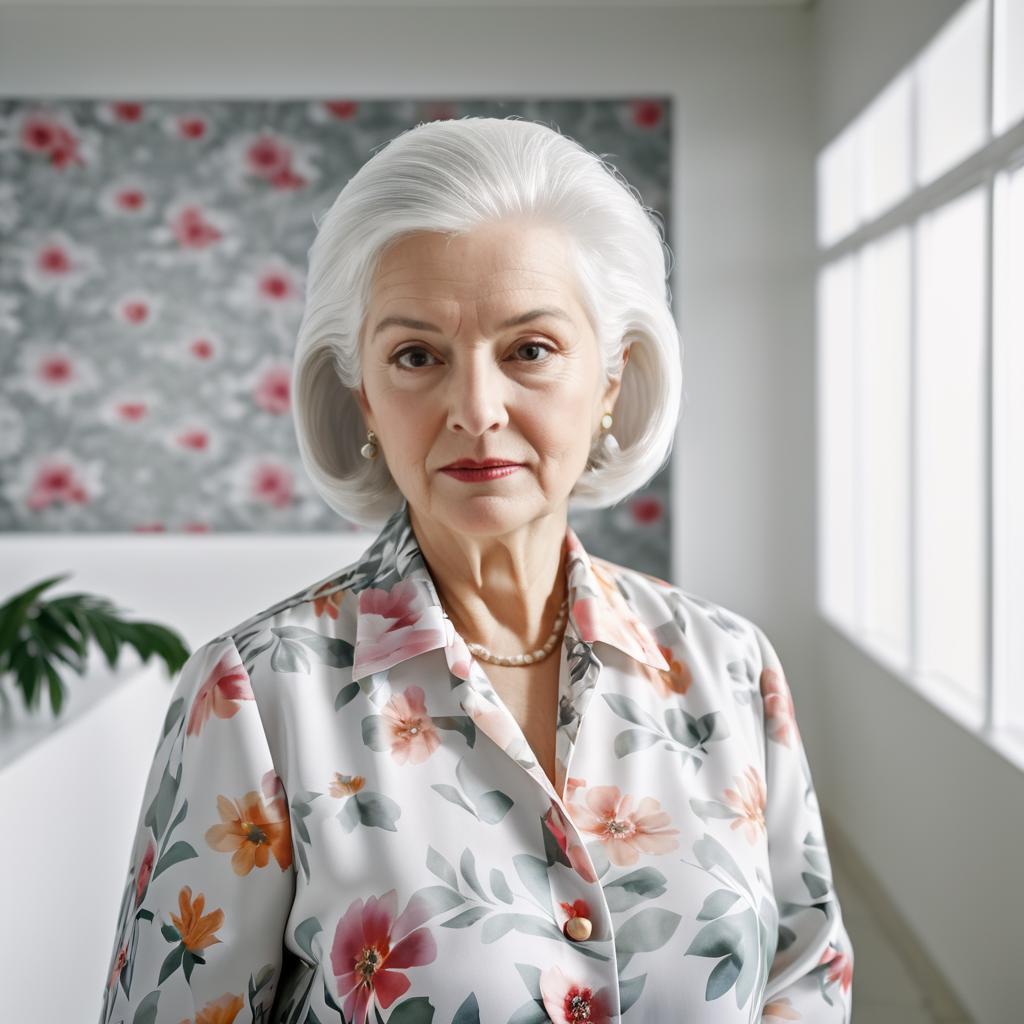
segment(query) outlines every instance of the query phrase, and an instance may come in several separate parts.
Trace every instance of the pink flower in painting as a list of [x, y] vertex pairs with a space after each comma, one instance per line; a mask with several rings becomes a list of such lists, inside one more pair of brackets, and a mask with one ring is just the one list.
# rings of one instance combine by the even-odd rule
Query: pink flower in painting
[[126, 123], [137, 123], [141, 121], [143, 117], [143, 107], [142, 103], [135, 101], [118, 101], [110, 104], [109, 111], [113, 119], [119, 122]]
[[595, 992], [591, 987], [564, 973], [558, 965], [552, 965], [541, 972], [539, 982], [544, 1008], [552, 1024], [608, 1024], [612, 1019], [612, 1004], [607, 987], [602, 987]]
[[440, 744], [440, 738], [425, 707], [424, 691], [419, 685], [408, 686], [401, 694], [394, 694], [383, 708], [381, 714], [384, 720], [390, 744], [391, 755], [398, 764], [419, 764], [425, 762]]
[[753, 845], [761, 835], [765, 834], [766, 826], [765, 818], [766, 786], [755, 766], [747, 766], [744, 778], [739, 781], [737, 789], [726, 789], [723, 795], [724, 801], [739, 815], [731, 822], [731, 828], [735, 830], [745, 826], [748, 841]]
[[253, 140], [245, 151], [245, 160], [247, 169], [250, 173], [263, 178], [272, 178], [288, 168], [292, 159], [292, 151], [288, 145], [271, 135], [265, 133]]
[[133, 213], [142, 210], [146, 204], [147, 198], [145, 192], [138, 188], [129, 187], [117, 191], [113, 198], [116, 205], [120, 210]]
[[291, 366], [282, 364], [270, 367], [263, 371], [256, 383], [254, 391], [254, 399], [257, 405], [265, 411], [276, 414], [287, 413], [290, 409]]
[[850, 955], [830, 944], [819, 960], [819, 964], [828, 964], [827, 977], [830, 984], [838, 982], [844, 991], [848, 991], [852, 983], [853, 969], [853, 961]]
[[354, 669], [359, 674], [376, 671], [375, 665], [393, 661], [397, 653], [402, 659], [441, 647], [446, 640], [443, 628], [430, 621], [423, 621], [423, 616], [429, 605], [421, 585], [408, 578], [397, 583], [391, 589], [369, 588], [359, 591], [357, 645]]
[[152, 533], [165, 532], [166, 528], [165, 524], [158, 522], [139, 523], [133, 528], [135, 532], [144, 533]]
[[170, 229], [174, 238], [182, 247], [192, 249], [202, 249], [222, 239], [223, 233], [204, 213], [197, 205], [186, 205], [169, 218]]
[[155, 300], [145, 295], [132, 295], [122, 299], [115, 305], [115, 315], [122, 323], [132, 326], [143, 326], [151, 322], [156, 315], [158, 306]]
[[192, 703], [187, 728], [187, 735], [198, 735], [211, 714], [221, 719], [233, 718], [241, 706], [241, 700], [255, 700], [249, 677], [235, 652], [227, 652], [222, 656], [200, 687]]
[[156, 848], [151, 838], [147, 844], [146, 850], [140, 863], [138, 875], [136, 882], [136, 891], [135, 902], [136, 908], [141, 904], [151, 877], [155, 860]]
[[205, 337], [199, 337], [192, 340], [189, 344], [189, 350], [193, 356], [201, 360], [207, 360], [211, 358], [214, 353], [214, 346], [212, 341]]
[[767, 733], [773, 739], [787, 747], [800, 742], [800, 735], [795, 716], [795, 711], [791, 693], [783, 673], [767, 667], [762, 670], [760, 677], [760, 691], [762, 695]]
[[664, 108], [662, 102], [655, 100], [633, 100], [631, 107], [632, 121], [636, 126], [644, 128], [654, 128], [662, 122], [664, 115]]
[[371, 1001], [386, 1009], [410, 988], [411, 983], [402, 970], [432, 963], [437, 957], [436, 942], [428, 929], [419, 927], [433, 912], [429, 902], [414, 895], [401, 915], [397, 917], [397, 892], [393, 888], [381, 897], [369, 896], [365, 903], [361, 897], [352, 902], [336, 927], [330, 955], [332, 969], [336, 979], [338, 997], [345, 999], [342, 1009], [345, 1019], [355, 1024], [368, 1022]]
[[203, 428], [189, 428], [182, 431], [175, 436], [175, 442], [178, 447], [193, 451], [204, 451], [209, 448], [211, 438], [209, 432]]
[[279, 270], [269, 269], [262, 273], [258, 278], [257, 283], [258, 291], [263, 298], [276, 302], [294, 297], [295, 283], [291, 276]]
[[185, 523], [182, 528], [185, 532], [196, 533], [208, 533], [212, 529], [208, 523], [194, 521]]
[[73, 264], [69, 250], [65, 246], [58, 243], [50, 243], [42, 246], [36, 253], [36, 267], [41, 273], [49, 275], [64, 275], [72, 270]]
[[667, 827], [670, 820], [669, 813], [659, 810], [660, 802], [652, 797], [644, 797], [633, 810], [633, 795], [622, 795], [615, 785], [593, 786], [584, 791], [582, 804], [578, 795], [570, 810], [579, 829], [597, 837], [606, 847], [609, 860], [619, 867], [636, 864], [640, 852], [651, 854], [664, 854], [678, 847], [678, 840], [672, 838], [680, 829]]
[[348, 120], [355, 116], [359, 105], [356, 101], [339, 101], [324, 101], [323, 106], [332, 117], [341, 120]]
[[576, 838], [576, 833], [572, 823], [567, 819], [558, 803], [552, 800], [547, 811], [542, 817], [542, 822], [553, 837], [575, 871], [586, 881], [592, 883], [598, 880], [585, 847]]
[[86, 504], [90, 498], [74, 466], [69, 462], [57, 457], [50, 457], [43, 460], [31, 481], [29, 494], [26, 499], [26, 505], [35, 512], [56, 503]]
[[209, 124], [205, 116], [198, 114], [182, 114], [174, 119], [174, 130], [181, 139], [192, 141], [204, 138], [208, 132]]
[[630, 502], [630, 511], [634, 521], [642, 525], [649, 525], [653, 523], [660, 522], [663, 517], [664, 511], [662, 503], [657, 497], [651, 495], [637, 497]]
[[79, 149], [79, 140], [70, 127], [58, 119], [46, 114], [30, 114], [23, 120], [20, 133], [20, 140], [22, 147], [30, 152], [48, 156], [52, 166], [62, 168], [72, 163], [84, 165]]
[[147, 406], [145, 402], [131, 401], [125, 401], [117, 404], [114, 410], [117, 417], [121, 420], [128, 422], [136, 422], [142, 419], [147, 413]]
[[250, 483], [250, 496], [253, 500], [279, 508], [284, 508], [291, 504], [294, 494], [294, 480], [291, 470], [283, 464], [278, 463], [260, 462], [253, 470]]

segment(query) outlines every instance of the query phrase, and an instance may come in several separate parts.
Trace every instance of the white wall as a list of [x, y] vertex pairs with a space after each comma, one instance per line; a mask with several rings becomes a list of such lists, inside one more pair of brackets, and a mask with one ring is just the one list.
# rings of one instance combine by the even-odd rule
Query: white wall
[[[813, 132], [809, 13], [799, 10], [439, 10], [71, 9], [0, 8], [0, 95], [286, 97], [313, 95], [465, 97], [671, 95], [675, 96], [673, 237], [677, 264], [671, 284], [685, 344], [687, 407], [676, 448], [673, 581], [752, 618], [767, 629], [787, 668], [813, 769], [824, 777], [813, 659]], [[127, 868], [127, 838], [106, 848], [92, 830], [70, 849], [87, 864], [70, 889], [38, 887], [35, 907], [0, 944], [2, 971], [17, 970], [16, 991], [31, 996], [32, 1007], [11, 1019], [93, 1021], [90, 999], [99, 992], [120, 893], [82, 889], [82, 876], [107, 884]], [[184, 574], [170, 545], [159, 588], [120, 561], [89, 584], [120, 601], [132, 584], [131, 604], [173, 598], [181, 612], [198, 580], [213, 580], [233, 610], [192, 619], [191, 639], [198, 642], [330, 570], [333, 561], [294, 583], [273, 571], [259, 579], [261, 591], [247, 589], [252, 576], [219, 578], [217, 553]], [[101, 708], [102, 721], [84, 717], [74, 770], [84, 770], [85, 751], [101, 741], [123, 751], [122, 774], [137, 779], [155, 744], [154, 715], [149, 704], [131, 711], [153, 738], [140, 737]], [[56, 962], [61, 964], [61, 991], [79, 998], [77, 1015], [41, 1005]], [[295, 568], [273, 537], [251, 538], [252, 563]], [[86, 538], [66, 545], [60, 555], [71, 570], [87, 559], [96, 542]], [[86, 931], [58, 928], [70, 901], [83, 900], [76, 918], [96, 923]], [[90, 872], [88, 857], [125, 859]], [[89, 808], [76, 802], [60, 811], [81, 817]], [[0, 985], [9, 1014], [12, 986]], [[831, 797], [821, 786], [820, 799], [827, 813]]]
[[[829, 754], [817, 767], [833, 814], [956, 989], [981, 1024], [1003, 1024], [1024, 1019], [1017, 967], [1024, 947], [1024, 886], [1020, 883], [1024, 849], [1024, 775], [824, 623], [817, 632], [818, 684], [825, 713], [818, 719], [819, 739]], [[958, 0], [819, 0], [814, 11], [816, 149], [830, 141], [921, 48], [960, 5]]]

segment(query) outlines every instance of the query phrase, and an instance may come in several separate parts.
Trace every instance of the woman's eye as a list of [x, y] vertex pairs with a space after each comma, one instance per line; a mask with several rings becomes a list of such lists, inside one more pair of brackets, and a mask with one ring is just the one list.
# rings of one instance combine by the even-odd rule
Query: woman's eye
[[[400, 361], [407, 356], [425, 356], [433, 358], [425, 349], [419, 346], [411, 346], [398, 352], [391, 357], [390, 361], [405, 369], [412, 370], [422, 368], [425, 364], [419, 363], [411, 365]], [[537, 341], [528, 341], [519, 345], [515, 351], [520, 352], [525, 349], [538, 349], [550, 353], [554, 351], [553, 347], [543, 342]], [[522, 361], [530, 363], [540, 363], [548, 360], [544, 358], [528, 358]]]

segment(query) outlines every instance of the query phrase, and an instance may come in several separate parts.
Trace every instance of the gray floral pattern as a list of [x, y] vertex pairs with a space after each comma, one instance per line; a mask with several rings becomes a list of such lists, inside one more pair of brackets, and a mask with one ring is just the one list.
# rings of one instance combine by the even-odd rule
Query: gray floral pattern
[[[669, 225], [670, 100], [654, 99], [453, 102], [336, 100], [272, 101], [0, 100], [0, 530], [42, 532], [335, 531], [339, 518], [316, 494], [301, 468], [290, 417], [290, 362], [303, 304], [306, 254], [315, 234], [314, 217], [330, 205], [347, 179], [385, 142], [421, 121], [464, 116], [517, 116], [553, 125], [614, 164]], [[608, 514], [577, 512], [573, 524], [636, 567], [654, 571], [668, 559], [668, 470]]]

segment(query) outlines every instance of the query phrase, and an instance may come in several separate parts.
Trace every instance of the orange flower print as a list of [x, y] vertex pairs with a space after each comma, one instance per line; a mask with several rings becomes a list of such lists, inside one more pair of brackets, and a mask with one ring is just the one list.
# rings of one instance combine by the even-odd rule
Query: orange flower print
[[117, 951], [112, 968], [108, 983], [108, 988], [113, 988], [117, 982], [121, 972], [127, 961], [127, 952], [128, 946], [126, 944]]
[[828, 948], [822, 955], [819, 964], [828, 964], [827, 977], [830, 984], [838, 982], [844, 991], [848, 991], [852, 982], [853, 970], [853, 961], [850, 955], [830, 944]]
[[219, 794], [217, 802], [222, 824], [211, 826], [204, 835], [210, 847], [221, 852], [233, 852], [231, 862], [234, 872], [241, 876], [248, 875], [255, 867], [264, 868], [269, 862], [269, 855], [273, 854], [282, 871], [292, 864], [292, 854], [290, 825], [287, 815], [281, 817], [281, 806], [279, 800], [267, 808], [258, 792], [252, 790], [236, 801]]
[[411, 982], [401, 970], [433, 963], [437, 955], [436, 941], [428, 929], [418, 926], [434, 912], [427, 900], [412, 898], [401, 915], [397, 915], [397, 890], [391, 889], [381, 897], [358, 898], [352, 902], [337, 926], [330, 954], [331, 966], [337, 981], [339, 997], [346, 997], [342, 1008], [345, 1019], [353, 1024], [366, 1024], [371, 1001], [386, 1009], [410, 988]]
[[577, 917], [593, 918], [588, 903], [582, 899], [577, 899], [571, 903], [562, 901], [558, 904], [562, 910], [566, 915], [566, 920]]
[[[313, 601], [314, 613], [318, 618], [325, 614], [333, 620], [338, 620], [338, 609], [348, 591], [341, 589], [330, 590], [335, 584], [329, 582], [322, 585], [314, 594], [323, 596], [314, 596]], [[331, 591], [329, 594], [324, 591]]]
[[[226, 993], [217, 999], [208, 1003], [198, 1014], [195, 1019], [194, 1024], [227, 1024], [231, 1024], [245, 1004], [242, 996]], [[182, 1020], [179, 1024], [193, 1024], [187, 1018]]]
[[605, 845], [609, 860], [618, 867], [636, 864], [640, 853], [663, 854], [677, 848], [680, 843], [672, 837], [680, 831], [676, 828], [666, 828], [671, 818], [667, 812], [659, 810], [660, 802], [652, 797], [643, 797], [634, 811], [632, 795], [622, 795], [615, 785], [593, 786], [585, 792], [582, 804], [577, 800], [570, 809], [578, 828], [597, 837]]
[[329, 785], [329, 791], [331, 796], [340, 798], [354, 794], [363, 788], [365, 784], [365, 780], [363, 776], [357, 775], [353, 776], [349, 775], [343, 775], [336, 771], [332, 780]]
[[208, 947], [222, 941], [214, 935], [224, 922], [224, 912], [220, 908], [204, 916], [205, 896], [200, 893], [192, 901], [192, 890], [190, 886], [184, 886], [179, 893], [179, 915], [171, 914], [171, 919], [180, 936], [182, 943], [189, 952], [197, 953]]
[[199, 689], [192, 704], [187, 727], [187, 735], [199, 735], [211, 713], [222, 719], [228, 719], [235, 715], [241, 706], [241, 700], [255, 700], [249, 678], [236, 653], [232, 651], [224, 654], [210, 673]]
[[381, 711], [390, 740], [390, 751], [393, 758], [398, 764], [419, 764], [425, 762], [440, 744], [441, 740], [425, 707], [423, 689], [416, 685], [407, 687], [401, 694], [394, 694]]
[[760, 689], [763, 700], [766, 728], [770, 737], [787, 746], [791, 746], [794, 740], [799, 742], [800, 736], [791, 693], [783, 673], [770, 668], [763, 668], [760, 678]]
[[762, 1009], [761, 1024], [770, 1024], [777, 1021], [799, 1021], [803, 1019], [802, 1014], [791, 1005], [789, 997], [784, 997], [766, 1002]]
[[552, 1024], [608, 1024], [611, 1020], [611, 1002], [607, 988], [603, 987], [595, 992], [588, 986], [571, 978], [556, 965], [542, 971], [539, 982], [544, 1008]]
[[154, 864], [156, 849], [151, 838], [147, 843], [147, 848], [140, 863], [136, 886], [136, 892], [135, 903], [137, 909], [143, 899], [151, 877]]
[[674, 658], [671, 648], [658, 645], [658, 649], [669, 666], [668, 670], [656, 669], [644, 663], [639, 663], [639, 667], [658, 692], [659, 696], [666, 698], [676, 694], [685, 695], [692, 684], [692, 674], [688, 664], [679, 661]]
[[724, 800], [738, 815], [730, 825], [733, 830], [746, 826], [746, 838], [753, 845], [766, 830], [765, 807], [767, 794], [765, 785], [756, 767], [749, 765], [744, 774], [744, 778], [739, 780], [737, 789], [727, 788], [723, 794]]

